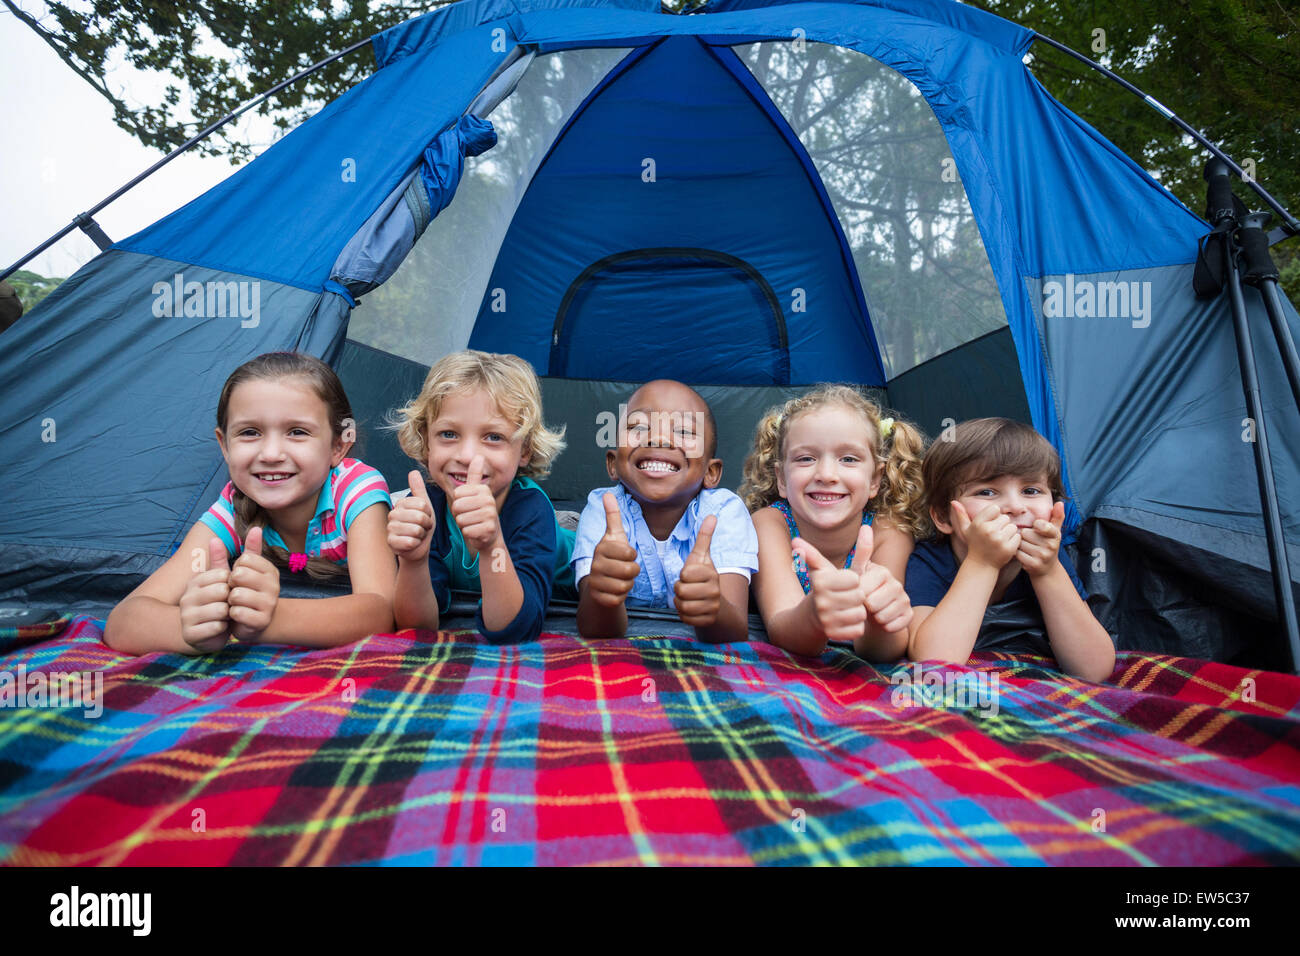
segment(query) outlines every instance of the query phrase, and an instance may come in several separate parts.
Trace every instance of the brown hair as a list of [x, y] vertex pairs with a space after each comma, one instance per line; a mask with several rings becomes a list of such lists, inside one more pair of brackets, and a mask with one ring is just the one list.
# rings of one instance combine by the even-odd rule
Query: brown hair
[[825, 384], [768, 411], [758, 424], [752, 449], [744, 464], [744, 479], [738, 491], [751, 513], [778, 500], [777, 471], [784, 458], [786, 438], [791, 422], [801, 415], [829, 405], [841, 405], [862, 415], [868, 423], [877, 463], [882, 466], [880, 488], [869, 505], [877, 514], [915, 537], [927, 527], [920, 502], [922, 496], [921, 458], [925, 445], [924, 436], [916, 427], [900, 419], [893, 421], [888, 438], [882, 435], [882, 408], [850, 386]]
[[523, 448], [530, 456], [529, 461], [519, 467], [517, 474], [537, 479], [546, 477], [553, 461], [564, 448], [564, 428], [548, 429], [543, 423], [540, 384], [531, 365], [519, 356], [463, 349], [445, 356], [432, 366], [418, 396], [390, 415], [391, 427], [396, 429], [400, 448], [424, 469], [428, 459], [428, 423], [439, 414], [444, 399], [451, 393], [481, 388], [487, 392], [507, 419], [518, 424], [512, 440], [523, 438]]
[[[925, 456], [922, 468], [924, 491], [923, 512], [928, 520], [931, 510], [946, 514], [950, 502], [959, 496], [961, 489], [971, 484], [1009, 475], [1026, 478], [1044, 477], [1054, 500], [1065, 500], [1059, 456], [1051, 444], [1029, 425], [1004, 418], [980, 418], [959, 423], [944, 431], [931, 445]], [[942, 536], [938, 529], [931, 526], [931, 534]]]
[[[275, 352], [263, 354], [239, 366], [227, 379], [220, 396], [217, 409], [217, 424], [225, 437], [230, 398], [236, 387], [248, 381], [265, 380], [280, 382], [295, 380], [309, 386], [326, 406], [334, 440], [340, 438], [349, 425], [355, 427], [350, 406], [341, 382], [332, 368], [314, 356], [295, 352]], [[269, 514], [236, 486], [232, 488], [235, 522], [235, 533], [241, 548], [249, 528], [269, 526]], [[334, 580], [348, 575], [347, 569], [318, 555], [308, 559], [306, 571], [314, 580]], [[263, 543], [263, 553], [276, 567], [287, 568], [289, 554], [284, 548]]]

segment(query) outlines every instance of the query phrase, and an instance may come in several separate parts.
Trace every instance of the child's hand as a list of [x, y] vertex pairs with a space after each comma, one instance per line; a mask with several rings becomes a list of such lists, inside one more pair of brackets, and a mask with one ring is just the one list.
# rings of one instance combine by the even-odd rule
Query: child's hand
[[223, 648], [231, 638], [228, 600], [230, 571], [226, 549], [218, 538], [209, 538], [207, 570], [196, 573], [189, 581], [179, 603], [183, 641], [200, 653], [213, 653]]
[[592, 564], [589, 576], [585, 579], [587, 583], [587, 592], [598, 605], [611, 608], [621, 606], [640, 572], [637, 550], [628, 541], [625, 535], [616, 497], [608, 491], [603, 498], [606, 515], [607, 530], [594, 549]]
[[870, 525], [863, 525], [859, 531], [853, 559], [850, 568], [858, 573], [862, 600], [870, 620], [887, 633], [895, 633], [907, 628], [912, 618], [912, 606], [904, 587], [884, 565], [872, 563], [870, 559], [874, 548], [874, 533]]
[[254, 641], [269, 627], [277, 604], [280, 587], [280, 577], [278, 569], [262, 555], [263, 531], [261, 527], [254, 527], [247, 530], [243, 550], [230, 573], [229, 614], [232, 623], [231, 636], [238, 641]]
[[1061, 541], [1061, 529], [1064, 519], [1064, 503], [1059, 501], [1054, 503], [1049, 521], [1041, 519], [1036, 520], [1033, 526], [1022, 531], [1020, 544], [1016, 556], [1025, 571], [1033, 578], [1051, 571], [1059, 562], [1058, 554]]
[[808, 569], [814, 611], [819, 626], [827, 639], [850, 641], [864, 633], [867, 612], [859, 571], [852, 568], [836, 568], [812, 545], [800, 537], [792, 540], [792, 549], [803, 557]]
[[961, 503], [954, 500], [950, 504], [952, 518], [955, 531], [967, 545], [969, 558], [973, 558], [978, 562], [999, 570], [1015, 557], [1020, 546], [1021, 536], [1014, 522], [994, 504], [990, 504], [979, 512], [974, 518], [970, 517]]
[[685, 561], [678, 580], [674, 585], [675, 605], [680, 619], [683, 623], [695, 627], [709, 627], [715, 623], [721, 606], [721, 591], [719, 575], [710, 557], [711, 538], [717, 523], [717, 515], [708, 515], [701, 524], [695, 545]]
[[469, 467], [466, 483], [454, 489], [452, 501], [452, 514], [468, 546], [477, 554], [484, 554], [500, 542], [499, 517], [496, 502], [488, 486], [483, 483], [484, 460], [481, 455], [475, 455]]
[[390, 549], [401, 561], [424, 562], [427, 558], [436, 524], [436, 518], [427, 488], [418, 470], [411, 470], [408, 475], [410, 495], [395, 500], [388, 517], [387, 539]]

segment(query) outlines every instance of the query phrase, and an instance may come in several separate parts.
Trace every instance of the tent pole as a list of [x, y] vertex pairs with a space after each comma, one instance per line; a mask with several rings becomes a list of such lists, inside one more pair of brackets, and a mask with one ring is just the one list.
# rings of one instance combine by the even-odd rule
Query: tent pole
[[[1237, 219], [1225, 168], [1221, 160], [1212, 159], [1206, 164], [1205, 177], [1209, 184], [1207, 209], [1216, 228], [1225, 227], [1224, 240], [1218, 244], [1222, 251], [1224, 277], [1231, 303], [1237, 352], [1248, 416], [1254, 424], [1253, 449], [1278, 613], [1287, 638], [1293, 672], [1300, 673], [1300, 637], [1283, 526], [1278, 501], [1256, 364], [1238, 266]], [[1226, 195], [1220, 191], [1226, 186], [1228, 190]]]
[[50, 237], [0, 273], [0, 280], [7, 278], [25, 264], [77, 228], [82, 228], [94, 240], [102, 252], [109, 244], [107, 237], [93, 219], [94, 215], [165, 165], [184, 153], [226, 124], [287, 86], [369, 44], [369, 38], [308, 67], [264, 92], [213, 123], [87, 211], [80, 214], [68, 225]]
[[1091, 67], [1142, 99], [1150, 106], [1208, 150], [1212, 155], [1225, 163], [1242, 181], [1247, 183], [1282, 220], [1282, 226], [1269, 237], [1273, 244], [1292, 235], [1300, 235], [1300, 223], [1266, 190], [1225, 153], [1198, 131], [1162, 103], [1109, 69], [1067, 46], [1040, 33], [1034, 33], [1034, 39], [1039, 40]]
[[1278, 289], [1279, 272], [1269, 253], [1264, 228], [1269, 217], [1267, 212], [1256, 212], [1245, 217], [1239, 231], [1240, 244], [1245, 267], [1244, 282], [1257, 288], [1261, 294], [1279, 349], [1298, 412], [1300, 412], [1300, 359], [1293, 336], [1283, 314]]

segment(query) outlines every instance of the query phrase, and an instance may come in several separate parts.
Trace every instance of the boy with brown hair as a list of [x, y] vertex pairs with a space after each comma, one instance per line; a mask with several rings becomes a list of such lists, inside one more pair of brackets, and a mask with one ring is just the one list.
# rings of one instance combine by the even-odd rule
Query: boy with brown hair
[[1096, 682], [1108, 679], [1115, 665], [1114, 643], [1086, 604], [1087, 592], [1060, 551], [1064, 507], [1060, 463], [1056, 450], [1030, 426], [1002, 418], [985, 418], [963, 422], [931, 445], [923, 462], [924, 503], [938, 536], [917, 544], [908, 562], [905, 585], [915, 611], [909, 630], [908, 656], [914, 660], [935, 659], [964, 664], [974, 650], [1001, 650], [1054, 656], [1067, 674]]

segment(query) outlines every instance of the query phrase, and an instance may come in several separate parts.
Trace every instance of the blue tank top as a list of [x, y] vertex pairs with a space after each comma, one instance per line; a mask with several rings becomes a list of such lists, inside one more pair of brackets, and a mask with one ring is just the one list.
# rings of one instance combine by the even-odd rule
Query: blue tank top
[[[790, 536], [792, 540], [799, 535], [797, 523], [788, 502], [784, 499], [779, 499], [769, 506], [775, 509], [784, 516]], [[793, 568], [799, 580], [805, 594], [811, 593], [811, 584], [806, 563], [798, 553], [793, 553]], [[863, 525], [871, 526], [873, 522], [874, 512], [864, 510], [862, 521]], [[856, 548], [856, 542], [845, 559], [844, 568], [849, 568], [852, 563]]]

